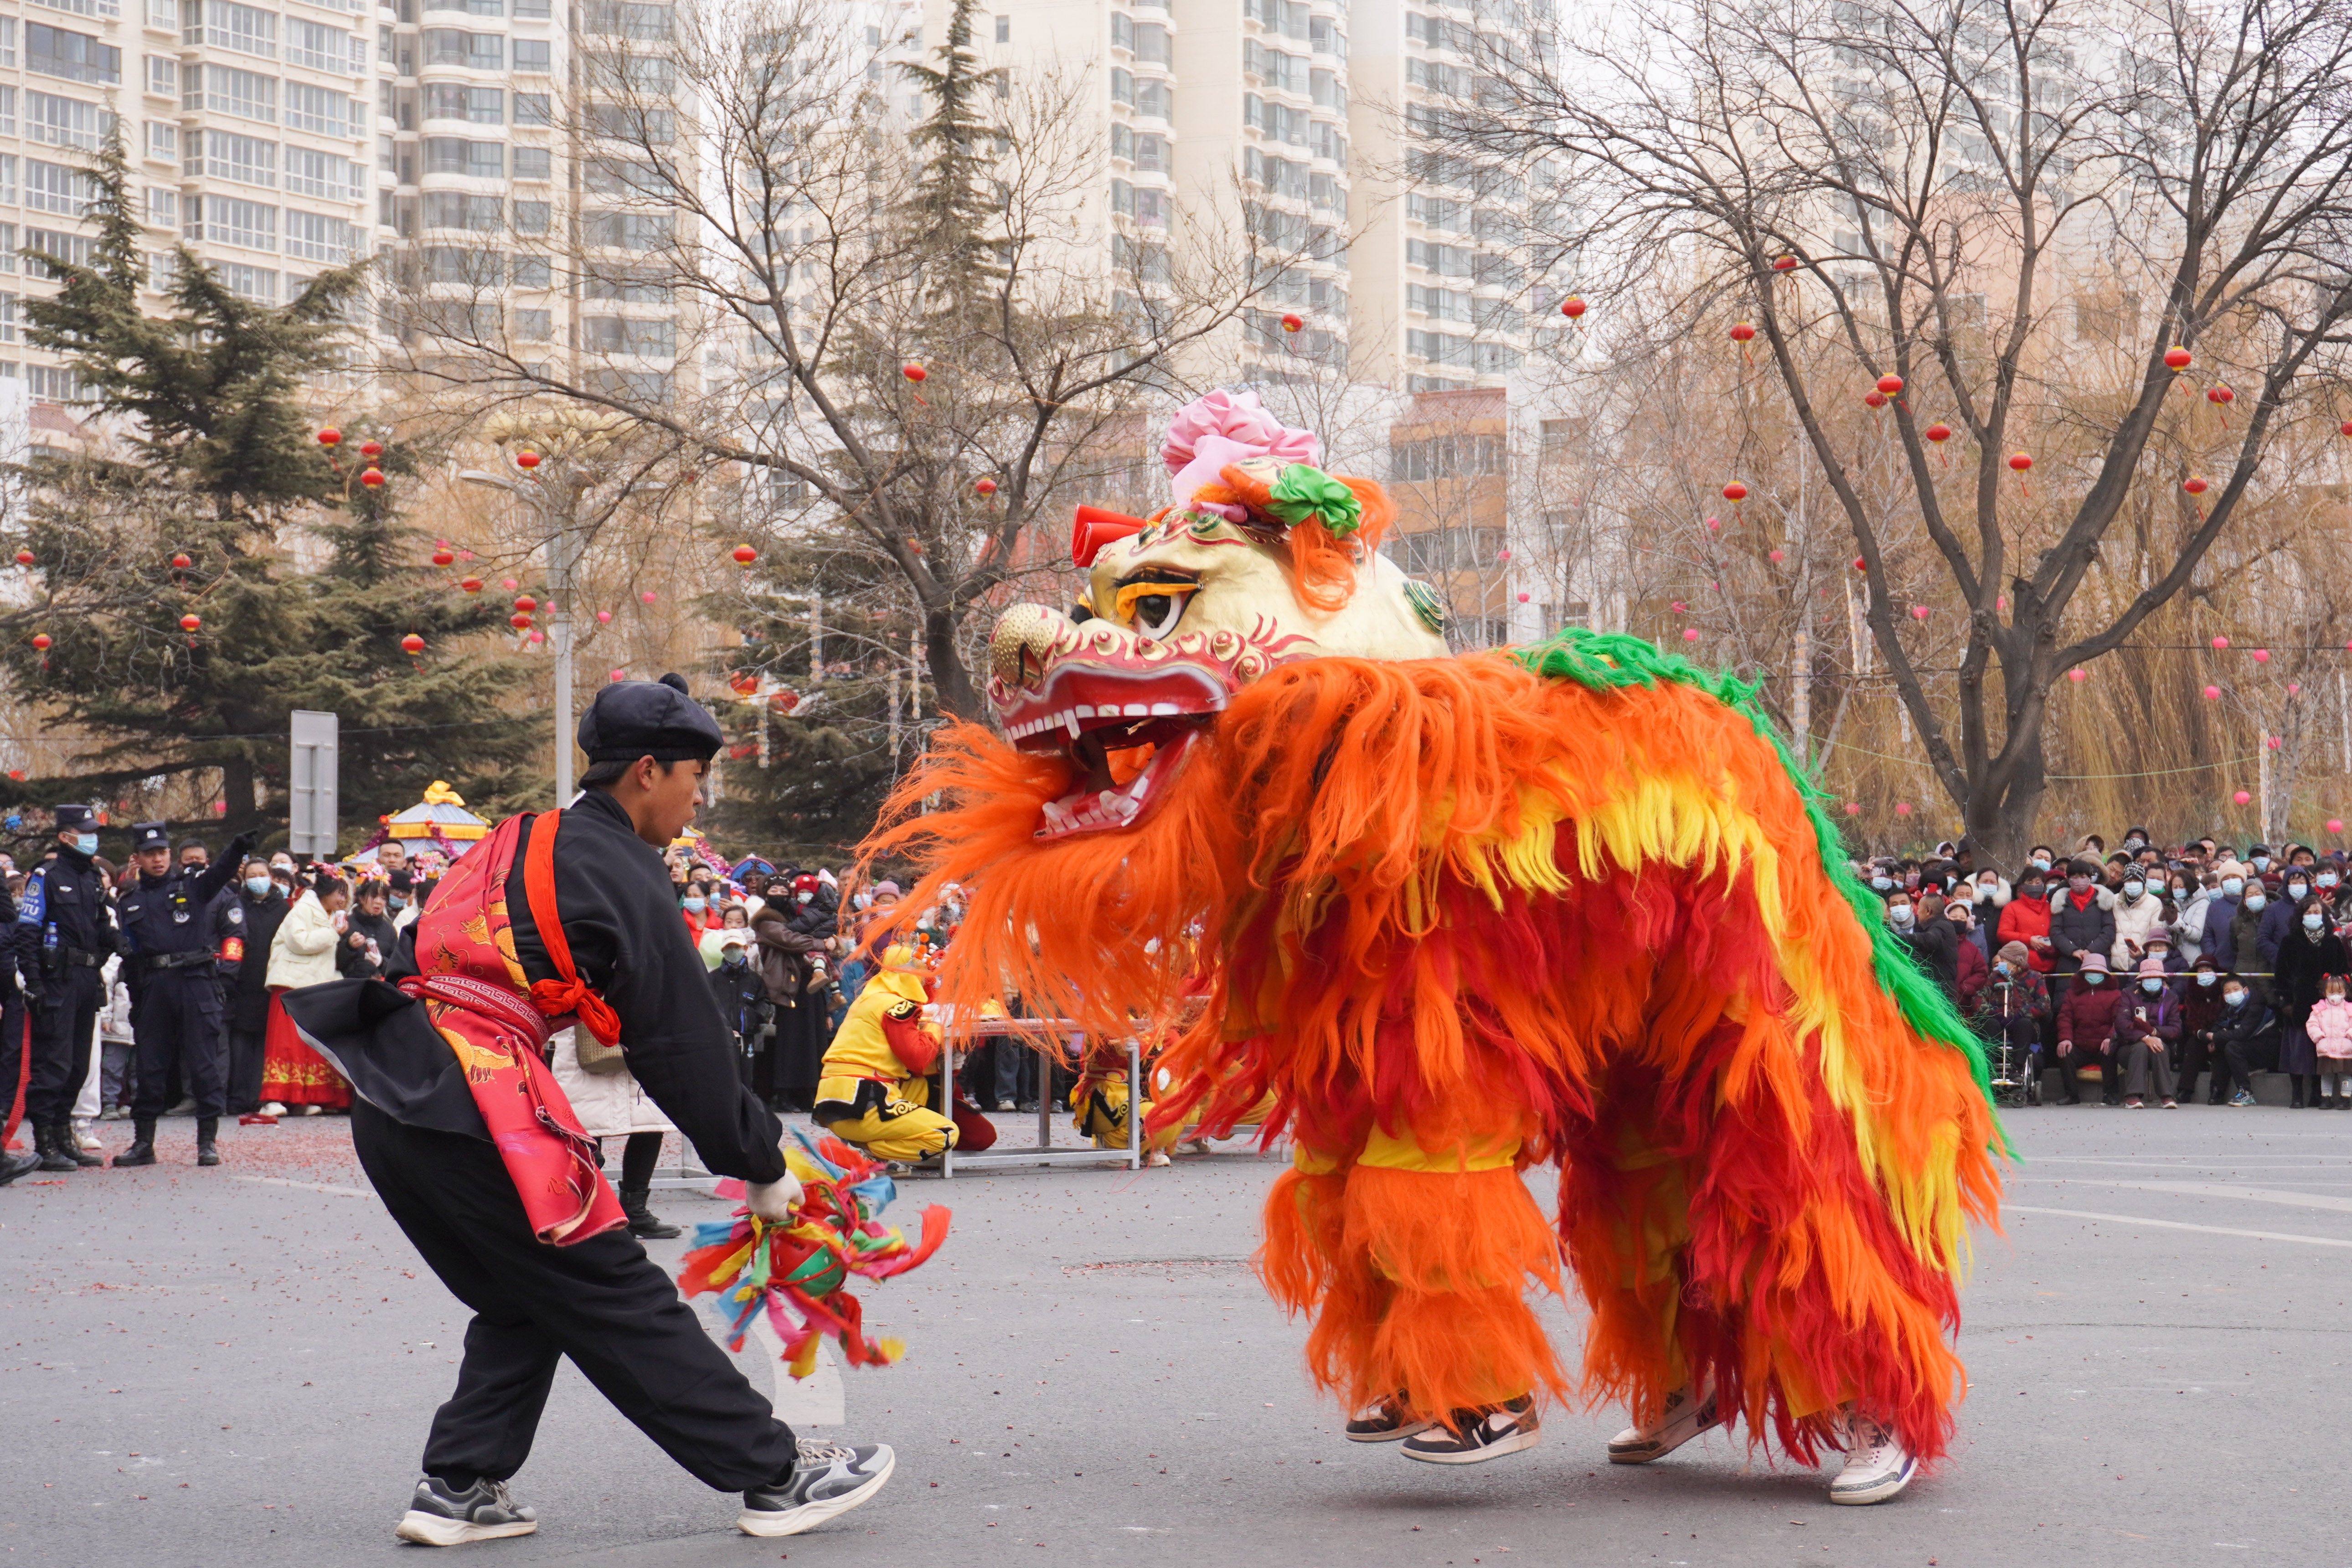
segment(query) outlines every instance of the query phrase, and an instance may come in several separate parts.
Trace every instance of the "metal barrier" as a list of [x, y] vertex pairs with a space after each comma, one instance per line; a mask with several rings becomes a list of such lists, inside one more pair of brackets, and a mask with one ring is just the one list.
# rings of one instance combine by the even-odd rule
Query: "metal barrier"
[[[1096, 1148], [1057, 1149], [1052, 1148], [1052, 1117], [1055, 1109], [1049, 1073], [1042, 1064], [1037, 1118], [1037, 1144], [1033, 1148], [1012, 1150], [995, 1148], [986, 1152], [962, 1153], [951, 1147], [940, 1155], [940, 1172], [943, 1179], [952, 1179], [959, 1167], [1034, 1166], [1123, 1161], [1130, 1170], [1140, 1169], [1142, 1158], [1141, 1129], [1144, 1097], [1139, 1043], [1131, 1038], [1128, 1042], [1129, 1100], [1129, 1144], [1124, 1152]], [[1020, 1029], [1046, 1032], [1066, 1030], [1078, 1033], [1077, 1026], [1066, 1019], [1000, 1018], [950, 1020], [944, 1028], [940, 1067], [943, 1104], [953, 1107], [958, 1038], [1000, 1034]]]

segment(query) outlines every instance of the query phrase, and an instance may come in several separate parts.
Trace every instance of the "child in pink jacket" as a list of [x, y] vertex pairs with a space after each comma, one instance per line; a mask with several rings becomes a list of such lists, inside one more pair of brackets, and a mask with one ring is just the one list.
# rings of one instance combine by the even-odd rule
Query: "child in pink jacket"
[[2314, 1005], [2305, 1027], [2316, 1051], [2319, 1078], [2319, 1106], [2334, 1109], [2352, 1109], [2352, 1002], [2347, 1002], [2347, 977], [2330, 974], [2324, 981], [2325, 996]]

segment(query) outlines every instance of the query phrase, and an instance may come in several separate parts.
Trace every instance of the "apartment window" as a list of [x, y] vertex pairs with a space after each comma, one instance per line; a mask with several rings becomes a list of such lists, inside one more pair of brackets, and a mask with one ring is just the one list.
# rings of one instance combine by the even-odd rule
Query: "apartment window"
[[96, 192], [89, 176], [81, 170], [37, 159], [26, 158], [24, 166], [23, 205], [28, 209], [75, 217], [81, 216]]
[[0, 17], [0, 66], [13, 67], [16, 65], [16, 18], [11, 17]]
[[590, 108], [591, 130], [596, 135], [626, 140], [643, 145], [662, 146], [676, 139], [675, 116], [671, 111], [611, 104], [597, 104]]
[[352, 226], [341, 217], [289, 210], [286, 214], [285, 253], [289, 256], [332, 264], [341, 264], [350, 259], [353, 247]]
[[218, 267], [218, 273], [224, 285], [232, 292], [252, 302], [268, 306], [277, 305], [278, 293], [278, 274], [274, 270], [243, 264], [226, 263]]
[[1165, 26], [1155, 24], [1137, 24], [1132, 28], [1133, 50], [1138, 59], [1144, 62], [1163, 65], [1169, 64], [1171, 58], [1169, 31]]
[[623, 51], [596, 50], [586, 52], [587, 81], [592, 88], [604, 91], [664, 96], [675, 91], [675, 68], [672, 60], [656, 55]]
[[551, 207], [549, 202], [518, 200], [513, 204], [514, 229], [520, 234], [535, 236], [548, 234], [551, 222]]
[[287, 18], [286, 62], [326, 72], [341, 72], [351, 68], [352, 52], [348, 35], [340, 29], [291, 17]]
[[179, 192], [167, 188], [149, 187], [144, 192], [145, 221], [152, 226], [176, 229], [179, 222]]
[[277, 250], [278, 209], [273, 205], [229, 197], [206, 195], [188, 201], [190, 216], [186, 237], [192, 241], [208, 241], [256, 249]]
[[1172, 119], [1172, 89], [1168, 83], [1155, 80], [1142, 80], [1134, 85], [1134, 104], [1139, 115], [1161, 119]]
[[1124, 121], [1113, 121], [1110, 127], [1110, 154], [1113, 159], [1133, 161], [1135, 139], [1132, 131]]
[[501, 89], [474, 88], [445, 84], [430, 84], [425, 89], [425, 114], [429, 119], [460, 119], [472, 123], [499, 125], [505, 123], [505, 95]]
[[551, 0], [514, 0], [513, 16], [519, 19], [548, 20], [551, 16]]
[[1169, 172], [1171, 168], [1167, 139], [1156, 134], [1143, 133], [1133, 138], [1132, 158], [1138, 172]]
[[586, 278], [584, 291], [587, 299], [644, 304], [668, 304], [672, 299], [671, 288], [645, 276], [626, 271], [601, 271]]
[[591, 33], [621, 36], [640, 41], [666, 41], [674, 35], [674, 9], [668, 5], [632, 3], [628, 0], [590, 0], [585, 8], [584, 30]]
[[96, 151], [102, 136], [112, 129], [113, 116], [99, 106], [29, 89], [26, 93], [24, 133], [28, 141], [58, 146], [68, 146], [88, 151]]
[[[189, 106], [221, 111], [240, 118], [270, 123], [276, 123], [278, 80], [272, 78], [231, 68], [205, 65], [201, 88], [202, 104]], [[193, 71], [189, 77], [189, 97], [197, 96]]]
[[1110, 42], [1114, 47], [1131, 51], [1133, 47], [1133, 25], [1131, 19], [1123, 13], [1112, 12], [1110, 18]]
[[671, 221], [667, 214], [635, 214], [592, 211], [585, 215], [583, 235], [589, 245], [636, 251], [652, 250], [670, 239]]
[[119, 85], [121, 79], [121, 50], [90, 36], [29, 21], [26, 25], [26, 68], [40, 74], [98, 84]]
[[505, 16], [504, 0], [425, 0], [425, 9], [428, 11], [457, 11], [483, 16]]
[[236, 3], [232, 0], [205, 0], [200, 10], [192, 4], [188, 12], [184, 41], [190, 45], [206, 44], [260, 58], [277, 58], [277, 14]]
[[193, 142], [190, 174], [199, 174], [237, 183], [271, 188], [276, 186], [278, 146], [276, 142], [225, 132], [208, 131], [203, 133], [203, 154], [200, 166], [194, 157]]
[[551, 45], [549, 41], [522, 39], [513, 40], [514, 70], [523, 74], [548, 74], [551, 68]]
[[336, 137], [348, 137], [364, 132], [364, 105], [339, 91], [289, 80], [285, 85], [285, 124], [289, 128]]
[[514, 123], [519, 126], [547, 126], [551, 124], [551, 98], [550, 94], [517, 92], [514, 96]]
[[13, 293], [0, 293], [0, 343], [16, 343], [20, 341], [17, 310], [19, 297]]
[[1009, 16], [999, 15], [994, 17], [994, 41], [999, 44], [1008, 43], [1010, 39], [1011, 19]]
[[546, 181], [551, 178], [551, 156], [549, 149], [518, 146], [512, 150], [513, 174], [517, 180]]
[[450, 283], [472, 286], [501, 286], [504, 276], [504, 257], [499, 251], [461, 247], [426, 247], [424, 253], [426, 281], [436, 283]]
[[432, 192], [425, 195], [425, 222], [427, 226], [467, 229], [482, 232], [497, 232], [504, 226], [503, 201], [496, 195], [478, 195], [445, 192]]
[[146, 58], [146, 89], [149, 93], [168, 97], [176, 97], [180, 89], [180, 74], [179, 62], [175, 58], [152, 55]]
[[77, 403], [88, 401], [88, 395], [77, 374], [68, 367], [28, 364], [25, 367], [28, 394], [34, 401], [48, 403]]
[[452, 65], [478, 69], [494, 70], [504, 68], [504, 37], [497, 34], [477, 34], [452, 29], [428, 28], [421, 35], [428, 65]]
[[174, 123], [149, 121], [146, 124], [146, 150], [148, 156], [177, 162], [179, 154], [179, 127]]
[[646, 321], [625, 317], [590, 316], [581, 319], [582, 348], [593, 352], [672, 358], [675, 353], [675, 327], [669, 321]]
[[17, 178], [19, 159], [16, 154], [0, 155], [0, 205], [14, 205], [18, 202]]
[[542, 342], [551, 341], [552, 334], [551, 310], [544, 309], [516, 309], [512, 313], [514, 336], [523, 342]]
[[433, 137], [423, 140], [426, 173], [464, 174], [476, 177], [497, 178], [505, 175], [504, 146], [501, 142], [471, 141], [451, 137]]
[[513, 276], [514, 286], [519, 289], [546, 289], [551, 287], [551, 265], [546, 258], [519, 256], [514, 258]]
[[146, 26], [177, 32], [180, 25], [180, 11], [178, 0], [145, 0]]
[[341, 155], [289, 146], [284, 149], [284, 189], [289, 193], [338, 201], [356, 200], [365, 192], [364, 166]]
[[1110, 96], [1114, 102], [1134, 105], [1135, 100], [1135, 86], [1132, 73], [1114, 67], [1110, 72]]

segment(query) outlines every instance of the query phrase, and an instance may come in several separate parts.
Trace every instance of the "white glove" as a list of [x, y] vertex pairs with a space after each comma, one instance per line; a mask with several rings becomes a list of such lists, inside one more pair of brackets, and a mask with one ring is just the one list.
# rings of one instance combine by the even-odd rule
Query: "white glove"
[[749, 1183], [747, 1194], [749, 1206], [753, 1215], [770, 1225], [787, 1225], [792, 1223], [793, 1212], [803, 1196], [803, 1184], [788, 1167], [783, 1176], [777, 1183]]

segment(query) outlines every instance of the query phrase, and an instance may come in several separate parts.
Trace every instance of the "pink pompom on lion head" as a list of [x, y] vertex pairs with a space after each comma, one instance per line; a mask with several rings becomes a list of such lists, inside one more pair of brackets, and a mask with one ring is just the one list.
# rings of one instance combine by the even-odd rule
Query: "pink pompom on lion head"
[[[1222, 468], [1253, 458], [1271, 457], [1287, 463], [1316, 464], [1320, 446], [1314, 433], [1286, 426], [1262, 405], [1255, 392], [1218, 389], [1198, 397], [1178, 411], [1171, 421], [1161, 452], [1177, 503], [1184, 504], [1202, 487], [1216, 483]], [[1247, 515], [1242, 507], [1211, 502], [1202, 510], [1214, 510], [1239, 523]]]

